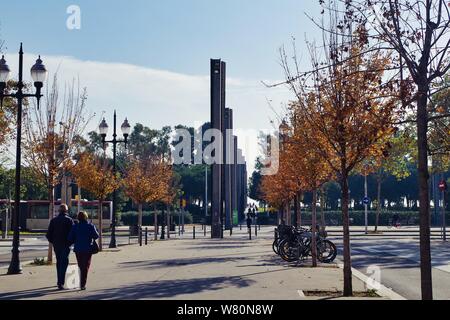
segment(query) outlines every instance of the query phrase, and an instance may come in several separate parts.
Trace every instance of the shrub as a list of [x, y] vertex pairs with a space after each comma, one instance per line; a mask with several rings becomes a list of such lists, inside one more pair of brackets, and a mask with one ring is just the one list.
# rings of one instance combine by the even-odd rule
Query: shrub
[[[397, 212], [399, 216], [399, 220], [402, 225], [417, 225], [419, 222], [419, 213], [416, 211], [399, 211], [394, 210], [390, 211], [381, 211], [379, 219], [379, 226], [387, 226]], [[327, 225], [342, 225], [342, 211], [325, 211], [325, 220]], [[349, 214], [351, 221], [351, 225], [357, 226], [361, 226], [365, 225], [365, 211], [350, 210]], [[269, 218], [263, 213], [259, 215], [258, 220], [261, 224], [277, 224], [277, 213], [271, 213]], [[302, 222], [310, 224], [311, 222], [311, 211], [309, 210], [302, 209], [301, 214]], [[368, 210], [368, 221], [369, 225], [374, 225], [376, 218], [376, 210]], [[321, 218], [320, 208], [317, 211], [317, 220], [320, 224]], [[294, 221], [294, 214], [292, 210], [292, 221]]]
[[[138, 212], [134, 211], [130, 211], [128, 212], [124, 212], [120, 214], [121, 221], [122, 225], [127, 226], [137, 225], [138, 221]], [[154, 211], [143, 211], [143, 225], [153, 225], [154, 221]], [[189, 212], [185, 212], [184, 216], [184, 220], [185, 224], [189, 224], [193, 222], [192, 216]], [[171, 215], [175, 224], [178, 224], [178, 212], [171, 211]], [[161, 221], [162, 217], [162, 212], [157, 210], [158, 221]]]

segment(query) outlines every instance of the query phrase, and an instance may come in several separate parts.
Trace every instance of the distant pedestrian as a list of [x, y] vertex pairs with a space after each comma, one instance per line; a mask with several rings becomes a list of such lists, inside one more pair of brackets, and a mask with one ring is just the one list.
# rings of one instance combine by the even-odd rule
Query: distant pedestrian
[[250, 229], [252, 224], [252, 218], [250, 212], [247, 216], [247, 221], [246, 219], [247, 224], [247, 228]]
[[392, 226], [398, 228], [399, 226], [399, 222], [400, 218], [398, 214], [399, 213], [395, 213], [393, 216], [392, 221]]
[[57, 262], [56, 266], [57, 270], [57, 285], [59, 290], [64, 290], [65, 276], [69, 262], [70, 247], [70, 243], [68, 240], [68, 236], [74, 223], [72, 219], [68, 215], [68, 206], [65, 204], [61, 204], [59, 208], [59, 215], [51, 220], [48, 229], [46, 236], [48, 240], [53, 246], [56, 257]]
[[98, 249], [97, 245], [95, 240], [99, 238], [98, 232], [95, 226], [88, 222], [88, 214], [82, 211], [78, 215], [78, 219], [79, 223], [73, 226], [71, 231], [68, 237], [69, 241], [74, 244], [74, 250], [80, 270], [80, 286], [81, 290], [86, 290], [87, 277], [91, 262], [92, 254], [97, 253]]

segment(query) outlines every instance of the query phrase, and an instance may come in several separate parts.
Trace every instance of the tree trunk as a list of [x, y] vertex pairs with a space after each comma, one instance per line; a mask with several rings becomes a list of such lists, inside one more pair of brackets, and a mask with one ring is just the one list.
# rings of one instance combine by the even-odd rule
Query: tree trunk
[[377, 177], [377, 208], [375, 226], [375, 232], [379, 231], [378, 230], [379, 223], [379, 219], [381, 212], [381, 178], [379, 177]]
[[287, 223], [290, 227], [292, 225], [292, 221], [291, 206], [291, 202], [289, 199], [287, 202], [287, 208], [286, 206], [287, 212], [286, 211], [287, 219]]
[[102, 251], [103, 245], [102, 247], [103, 239], [103, 200], [99, 200], [98, 209], [98, 219], [99, 229], [98, 227], [99, 234], [99, 238], [98, 243], [99, 247], [99, 251]]
[[344, 173], [341, 179], [342, 201], [343, 227], [343, 247], [344, 269], [344, 296], [348, 297], [353, 295], [352, 282], [352, 275], [350, 243], [349, 220], [349, 197], [348, 174]]
[[320, 194], [320, 198], [321, 216], [321, 225], [323, 230], [325, 230], [326, 225], [325, 214], [325, 199], [324, 190], [322, 189]]
[[167, 224], [166, 222], [167, 226], [167, 239], [170, 239], [170, 226], [171, 228], [170, 219], [170, 206], [167, 206]]
[[299, 226], [298, 213], [298, 194], [296, 194], [294, 198], [294, 215], [295, 217], [294, 226], [297, 227]]
[[301, 200], [301, 193], [299, 193], [298, 196], [298, 217], [297, 215], [298, 226], [301, 227], [302, 225], [301, 207], [300, 198]]
[[157, 240], [158, 230], [158, 221], [156, 207], [154, 207], [154, 226], [155, 240]]
[[430, 247], [430, 214], [429, 191], [428, 152], [428, 147], [427, 136], [428, 126], [427, 103], [427, 99], [429, 88], [426, 84], [418, 87], [419, 96], [417, 106], [417, 132], [418, 154], [418, 167], [419, 189], [419, 200], [420, 204], [419, 208], [420, 218], [420, 251], [421, 261], [420, 265], [421, 271], [421, 278], [422, 300], [433, 300], [432, 281], [431, 250]]
[[161, 231], [160, 240], [165, 240], [165, 213], [164, 204], [162, 208], [161, 226]]
[[283, 218], [285, 222], [286, 225], [289, 225], [288, 216], [288, 205], [287, 201], [284, 205]]
[[143, 223], [143, 207], [142, 203], [138, 203], [138, 226], [141, 227], [142, 227]]
[[316, 240], [317, 230], [316, 225], [317, 227], [316, 218], [316, 213], [317, 193], [317, 189], [313, 190], [312, 209], [312, 238], [311, 247], [312, 261], [312, 265], [313, 267], [317, 267], [317, 245]]
[[[51, 185], [49, 185], [48, 188], [49, 208], [49, 213], [48, 211], [49, 219], [49, 223], [54, 217], [54, 187]], [[49, 243], [48, 250], [47, 262], [50, 266], [53, 262], [53, 247], [51, 243]]]

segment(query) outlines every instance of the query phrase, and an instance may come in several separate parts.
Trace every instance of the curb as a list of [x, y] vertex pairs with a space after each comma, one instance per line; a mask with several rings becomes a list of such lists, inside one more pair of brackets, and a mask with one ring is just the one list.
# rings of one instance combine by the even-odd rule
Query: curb
[[[20, 242], [36, 241], [39, 239], [37, 238], [20, 238]], [[13, 240], [12, 236], [11, 238], [5, 239], [0, 239], [0, 243], [5, 242], [12, 242]]]
[[[406, 298], [393, 291], [392, 289], [388, 288], [375, 280], [368, 277], [364, 274], [356, 269], [352, 268], [352, 275], [364, 282], [368, 288], [375, 289], [382, 297], [386, 297], [390, 299], [391, 300], [407, 300]], [[338, 267], [342, 269], [343, 269], [343, 265], [342, 263], [338, 263]], [[369, 284], [372, 283], [372, 285]]]
[[[24, 266], [28, 266], [34, 262], [34, 260], [28, 260], [30, 261], [25, 261], [21, 262], [22, 269]], [[7, 269], [10, 267], [8, 266], [0, 266], [0, 270]]]

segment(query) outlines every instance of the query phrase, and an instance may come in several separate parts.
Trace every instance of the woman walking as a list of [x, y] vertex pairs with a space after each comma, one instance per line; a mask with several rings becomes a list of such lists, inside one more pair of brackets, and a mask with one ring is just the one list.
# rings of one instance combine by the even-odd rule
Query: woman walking
[[78, 219], [79, 223], [73, 226], [69, 235], [69, 241], [74, 244], [74, 250], [80, 270], [80, 286], [81, 290], [86, 290], [86, 285], [89, 268], [90, 267], [92, 254], [98, 252], [98, 248], [95, 240], [99, 238], [99, 235], [94, 225], [88, 222], [88, 214], [82, 211], [78, 215]]

